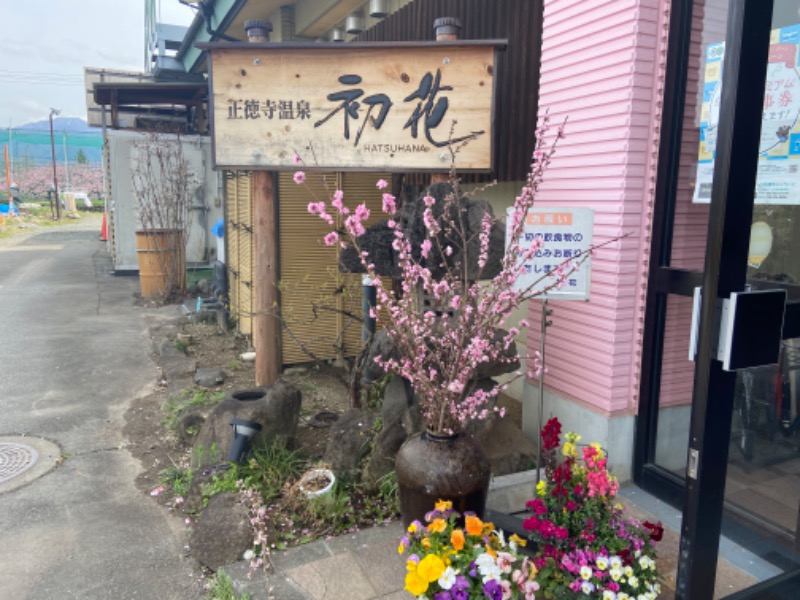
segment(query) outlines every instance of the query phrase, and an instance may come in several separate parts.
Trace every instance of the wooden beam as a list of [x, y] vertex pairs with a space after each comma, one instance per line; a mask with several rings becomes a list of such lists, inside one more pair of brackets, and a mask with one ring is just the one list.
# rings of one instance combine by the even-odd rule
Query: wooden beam
[[279, 335], [277, 312], [278, 308], [278, 251], [276, 229], [275, 190], [273, 173], [266, 171], [253, 171], [252, 176], [253, 185], [255, 266], [254, 283], [254, 319], [253, 342], [256, 353], [255, 372], [256, 386], [272, 385], [278, 378], [280, 370]]

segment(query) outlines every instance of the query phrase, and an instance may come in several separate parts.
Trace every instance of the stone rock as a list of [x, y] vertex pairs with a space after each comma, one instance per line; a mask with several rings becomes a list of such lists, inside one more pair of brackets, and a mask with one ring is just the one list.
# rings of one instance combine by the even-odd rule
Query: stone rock
[[371, 442], [375, 433], [373, 429], [376, 416], [370, 413], [359, 409], [350, 409], [330, 427], [329, 439], [324, 459], [338, 479], [346, 481], [352, 481], [358, 477], [360, 462], [369, 451]]
[[182, 444], [191, 444], [199, 433], [200, 429], [205, 421], [205, 417], [197, 411], [191, 411], [180, 416], [177, 425], [177, 434]]
[[[490, 203], [485, 200], [462, 197], [459, 204], [469, 243], [468, 252], [469, 259], [468, 272], [469, 279], [491, 279], [500, 272], [505, 251], [505, 226], [501, 221], [494, 220], [489, 240], [489, 251], [486, 265], [481, 270], [477, 264], [480, 247], [479, 235], [484, 217], [487, 213], [494, 219], [494, 214]], [[416, 199], [404, 201], [398, 215], [402, 230], [414, 249], [414, 258], [431, 270], [436, 278], [443, 272], [440, 266], [444, 257], [436, 250], [437, 243], [427, 260], [421, 258], [418, 247], [428, 234], [423, 221], [425, 207], [423, 200], [425, 195], [433, 196], [436, 200], [432, 210], [437, 219], [445, 210], [445, 199], [454, 192], [450, 183], [438, 183], [432, 185]], [[367, 251], [378, 275], [399, 279], [402, 275], [393, 245], [394, 233], [385, 220], [369, 226], [359, 240], [361, 251]], [[339, 267], [342, 272], [359, 273], [365, 272], [359, 256], [353, 246], [349, 246], [341, 251]], [[451, 264], [459, 260], [461, 255], [457, 252], [446, 260]], [[459, 218], [453, 205], [451, 218]]]
[[385, 429], [397, 422], [401, 423], [408, 436], [422, 430], [423, 423], [418, 400], [412, 389], [410, 382], [398, 376], [394, 376], [385, 389], [381, 410], [381, 418]]
[[223, 383], [227, 377], [227, 373], [221, 369], [198, 368], [195, 373], [194, 380], [197, 385], [208, 388], [217, 386]]
[[[505, 249], [505, 227], [501, 222], [494, 220], [489, 242], [489, 252], [486, 264], [481, 270], [477, 263], [479, 255], [481, 224], [485, 214], [489, 214], [494, 219], [493, 209], [488, 201], [463, 196], [458, 204], [452, 203], [446, 209], [450, 211], [449, 218], [453, 220], [462, 219], [465, 225], [465, 234], [469, 242], [467, 272], [469, 280], [490, 279], [500, 272]], [[463, 254], [457, 249], [450, 257], [444, 257], [438, 250], [439, 244], [433, 244], [434, 248], [427, 259], [422, 259], [419, 250], [420, 245], [427, 235], [427, 230], [423, 221], [423, 215], [426, 207], [423, 201], [424, 193], [414, 201], [404, 202], [400, 210], [400, 222], [405, 235], [412, 245], [414, 258], [430, 270], [435, 279], [443, 273], [441, 265], [444, 261], [451, 265], [463, 259]], [[452, 195], [453, 189], [450, 183], [436, 183], [427, 188], [427, 194], [436, 199], [432, 209], [434, 215], [437, 219], [442, 216], [446, 208], [448, 196]], [[448, 245], [446, 239], [441, 239], [441, 247]], [[458, 210], [462, 211], [459, 218]]]
[[[494, 398], [486, 405], [487, 415], [486, 419], [470, 421], [466, 424], [464, 428], [467, 432], [479, 439], [483, 437], [492, 427], [494, 422], [498, 416], [493, 410], [496, 405], [496, 398]], [[475, 382], [475, 390], [481, 390], [488, 392], [495, 388], [498, 384], [492, 379], [486, 377]]]
[[389, 337], [386, 330], [382, 329], [374, 335], [370, 346], [368, 355], [365, 361], [362, 377], [362, 384], [368, 386], [386, 375], [385, 370], [374, 362], [374, 358], [377, 356], [384, 360], [398, 357], [393, 341]]
[[411, 407], [414, 402], [414, 394], [408, 381], [401, 377], [396, 375], [391, 380], [385, 389], [381, 409], [381, 417], [384, 429], [398, 421], [402, 423], [405, 412]]
[[[271, 386], [231, 392], [208, 416], [195, 442], [195, 448], [201, 447], [207, 450], [215, 445], [223, 454], [222, 460], [226, 459], [233, 440], [233, 431], [229, 421], [234, 418], [241, 418], [262, 424], [262, 429], [255, 436], [251, 444], [256, 445], [273, 442], [292, 444], [296, 435], [302, 399], [300, 391], [293, 385], [280, 379]], [[213, 456], [209, 456], [207, 460], [200, 460], [201, 465], [212, 464]]]
[[[518, 370], [520, 366], [517, 350], [516, 343], [512, 342], [507, 349], [504, 350], [499, 360], [480, 364], [477, 369], [474, 378], [478, 380], [497, 376]], [[498, 342], [504, 338], [508, 333], [505, 329], [498, 328], [495, 332], [493, 339]]]
[[506, 417], [494, 419], [491, 427], [476, 437], [483, 447], [490, 459], [493, 475], [498, 476], [516, 472], [530, 468], [535, 460], [536, 447], [533, 441], [528, 438], [510, 418]]
[[380, 480], [395, 468], [395, 458], [400, 448], [409, 435], [399, 420], [388, 426], [384, 425], [384, 429], [375, 437], [373, 452], [362, 474], [362, 482], [368, 492], [375, 493], [378, 489]]
[[199, 563], [214, 571], [221, 567], [241, 560], [244, 552], [252, 547], [254, 536], [246, 509], [239, 502], [238, 495], [233, 493], [220, 493], [210, 498], [207, 506], [200, 515], [190, 537], [190, 549], [192, 554]]
[[[376, 273], [384, 277], [400, 278], [402, 275], [392, 243], [395, 238], [393, 230], [388, 227], [387, 221], [383, 220], [368, 227], [363, 235], [359, 237], [359, 244], [362, 250], [368, 252], [371, 262], [375, 265]], [[349, 245], [339, 253], [339, 268], [342, 272], [353, 273], [366, 273], [360, 258], [354, 246]]]

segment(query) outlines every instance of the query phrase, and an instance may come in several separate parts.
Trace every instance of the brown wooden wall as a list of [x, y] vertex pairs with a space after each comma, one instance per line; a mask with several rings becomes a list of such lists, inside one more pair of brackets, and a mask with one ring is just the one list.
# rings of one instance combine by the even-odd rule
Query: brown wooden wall
[[528, 171], [534, 146], [534, 133], [537, 119], [543, 0], [415, 0], [359, 36], [355, 41], [422, 41], [435, 39], [433, 21], [440, 17], [459, 17], [463, 25], [462, 39], [508, 39], [507, 49], [498, 53], [495, 110], [494, 178], [501, 180], [522, 180]]

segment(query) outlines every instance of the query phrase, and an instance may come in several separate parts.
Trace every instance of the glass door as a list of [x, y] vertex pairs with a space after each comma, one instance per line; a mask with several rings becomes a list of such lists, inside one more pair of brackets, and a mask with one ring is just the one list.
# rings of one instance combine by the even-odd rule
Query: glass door
[[[635, 482], [684, 510], [677, 598], [712, 598], [721, 531], [764, 561], [758, 578], [788, 577], [800, 567], [800, 417], [800, 167], [800, 2], [787, 0], [769, 2], [746, 0], [675, 0], [672, 7], [646, 321], [634, 470]], [[717, 358], [720, 307], [735, 291], [785, 289], [788, 297], [781, 339], [756, 341], [757, 345], [775, 344], [775, 364], [727, 372]], [[689, 348], [693, 309], [699, 313], [697, 355], [690, 361]], [[703, 301], [695, 310], [694, 289], [703, 288]], [[744, 311], [742, 321], [752, 321], [756, 314]]]

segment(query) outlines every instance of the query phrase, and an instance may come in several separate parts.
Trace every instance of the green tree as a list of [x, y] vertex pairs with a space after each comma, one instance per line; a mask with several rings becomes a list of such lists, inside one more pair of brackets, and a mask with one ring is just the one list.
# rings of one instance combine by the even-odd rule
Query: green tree
[[88, 163], [88, 159], [82, 148], [80, 149], [79, 149], [76, 155], [76, 162], [79, 164], [84, 164]]

